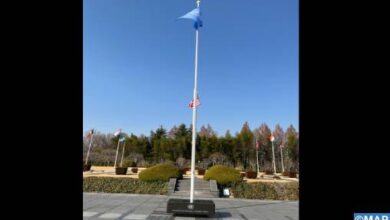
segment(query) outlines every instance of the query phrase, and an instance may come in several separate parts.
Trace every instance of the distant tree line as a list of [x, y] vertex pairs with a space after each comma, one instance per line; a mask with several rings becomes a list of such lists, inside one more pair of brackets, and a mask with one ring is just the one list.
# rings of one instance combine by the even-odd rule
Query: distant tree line
[[[280, 150], [283, 149], [283, 158], [285, 170], [298, 170], [299, 160], [299, 135], [296, 129], [291, 125], [284, 131], [280, 124], [276, 125], [273, 131], [264, 123], [252, 131], [246, 121], [239, 132], [233, 135], [227, 130], [224, 136], [218, 136], [210, 125], [202, 126], [197, 133], [196, 150], [196, 156], [197, 166], [208, 166], [218, 164], [222, 164], [236, 167], [246, 170], [250, 169], [255, 170], [256, 164], [256, 139], [259, 143], [260, 147], [258, 153], [260, 169], [262, 171], [272, 169], [272, 144], [270, 140], [271, 133], [275, 138], [274, 145], [276, 166], [279, 172], [281, 169], [281, 155]], [[188, 128], [185, 124], [181, 124], [168, 130], [162, 127], [152, 130], [149, 137], [143, 135], [137, 136], [133, 134], [126, 135], [124, 156], [126, 160], [137, 163], [138, 166], [148, 166], [164, 162], [171, 161], [182, 167], [190, 167], [191, 149], [192, 131], [191, 124]], [[90, 154], [90, 159], [93, 165], [108, 165], [112, 166], [114, 163], [118, 140], [113, 134], [104, 134], [97, 131], [94, 135], [93, 145]], [[84, 137], [83, 152], [85, 157], [89, 144], [89, 138]], [[281, 144], [285, 147], [280, 148]]]

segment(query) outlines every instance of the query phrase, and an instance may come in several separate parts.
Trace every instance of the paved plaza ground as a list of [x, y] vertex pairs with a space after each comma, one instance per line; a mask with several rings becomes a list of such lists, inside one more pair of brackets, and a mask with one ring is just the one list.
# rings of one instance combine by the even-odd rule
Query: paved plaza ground
[[[241, 220], [298, 220], [298, 201], [255, 200], [223, 198], [212, 198], [216, 206], [216, 214], [215, 218], [193, 217], [173, 216], [166, 212], [166, 208], [168, 199], [173, 197], [161, 195], [118, 194], [106, 193], [83, 193], [83, 219], [110, 219], [139, 220], [143, 219], [150, 220], [193, 220], [206, 219]], [[198, 200], [203, 198], [194, 198]]]

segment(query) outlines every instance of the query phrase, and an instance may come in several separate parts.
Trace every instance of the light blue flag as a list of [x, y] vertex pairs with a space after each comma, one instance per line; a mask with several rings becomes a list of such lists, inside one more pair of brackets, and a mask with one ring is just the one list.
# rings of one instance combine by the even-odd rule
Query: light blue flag
[[198, 28], [203, 26], [203, 23], [201, 19], [200, 18], [200, 12], [199, 8], [196, 8], [186, 14], [178, 18], [179, 19], [190, 19], [194, 21], [193, 25], [195, 29], [199, 29]]

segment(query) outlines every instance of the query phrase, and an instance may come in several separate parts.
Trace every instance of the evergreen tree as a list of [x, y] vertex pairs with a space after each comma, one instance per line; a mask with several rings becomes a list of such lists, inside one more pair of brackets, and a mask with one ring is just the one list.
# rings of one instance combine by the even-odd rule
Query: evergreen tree
[[291, 162], [291, 164], [288, 164], [288, 169], [295, 170], [295, 172], [298, 168], [299, 154], [299, 147], [298, 134], [294, 127], [291, 125], [290, 125], [287, 130], [286, 133], [286, 141], [285, 148], [287, 152], [288, 158]]
[[254, 141], [254, 136], [249, 126], [248, 122], [245, 122], [240, 132], [237, 137], [239, 145], [241, 152], [241, 158], [243, 163], [244, 169], [250, 168], [254, 168], [253, 167], [249, 167], [250, 165], [250, 159], [253, 157], [250, 157], [254, 147], [253, 145]]
[[259, 156], [261, 163], [260, 167], [264, 167], [265, 169], [269, 169], [271, 168], [272, 158], [272, 147], [270, 139], [271, 133], [271, 131], [267, 124], [263, 123], [262, 123], [259, 128], [258, 131], [259, 136], [258, 136], [261, 147], [260, 146]]

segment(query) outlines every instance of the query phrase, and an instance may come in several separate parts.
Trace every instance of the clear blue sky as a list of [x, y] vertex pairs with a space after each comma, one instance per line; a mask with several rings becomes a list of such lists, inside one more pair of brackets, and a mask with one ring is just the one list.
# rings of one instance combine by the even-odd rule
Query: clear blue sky
[[[195, 0], [83, 0], [83, 121], [84, 131], [93, 128], [101, 132], [113, 132], [120, 127], [127, 133], [148, 135], [161, 125], [168, 129], [181, 123], [191, 124], [192, 112], [188, 105], [192, 97], [194, 80], [194, 59], [195, 31], [190, 20], [175, 20], [196, 7]], [[251, 130], [265, 122], [273, 129], [278, 122], [285, 130], [290, 123], [298, 130], [298, 75], [298, 0], [202, 0], [201, 7], [203, 26], [200, 30], [198, 87], [201, 105], [198, 109], [197, 126], [210, 124], [222, 136], [228, 128], [233, 134], [241, 129], [244, 122], [248, 120]]]

